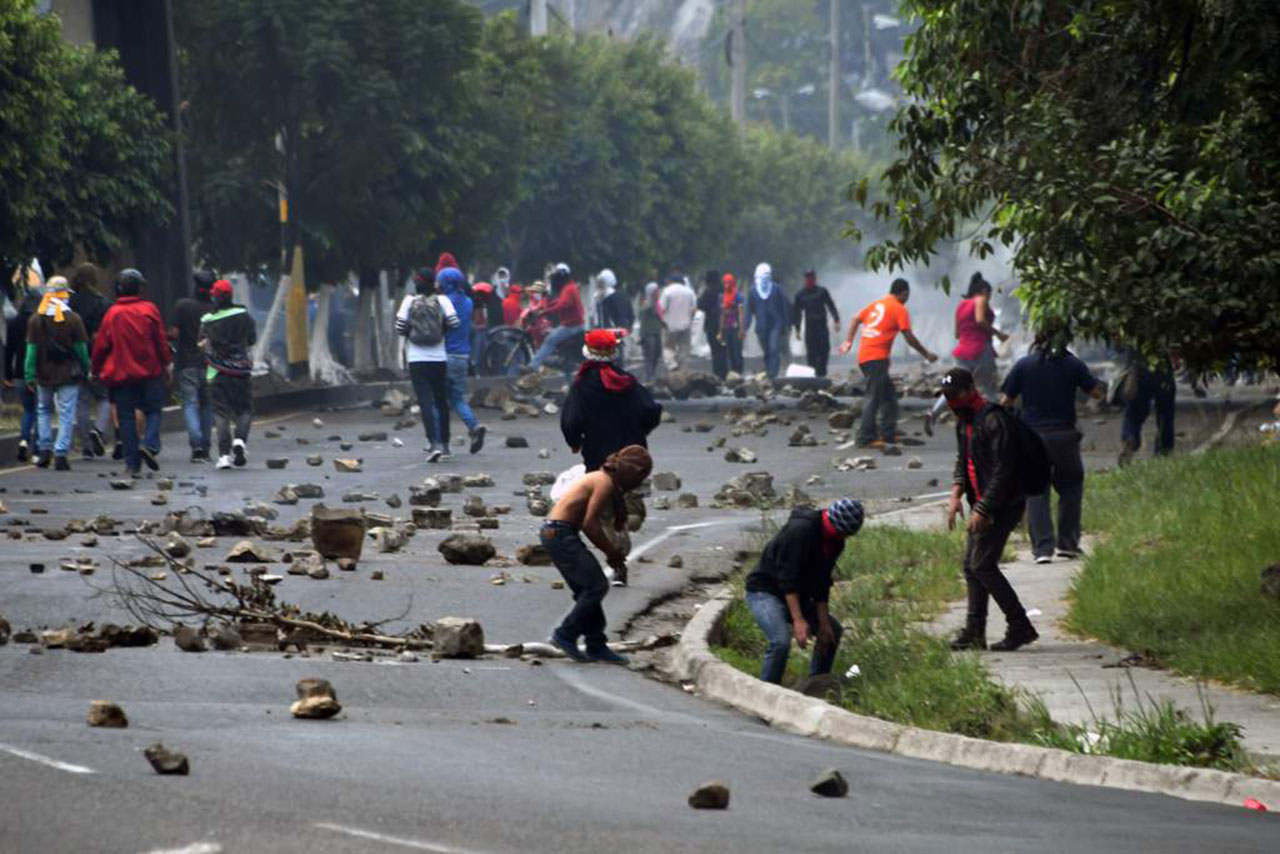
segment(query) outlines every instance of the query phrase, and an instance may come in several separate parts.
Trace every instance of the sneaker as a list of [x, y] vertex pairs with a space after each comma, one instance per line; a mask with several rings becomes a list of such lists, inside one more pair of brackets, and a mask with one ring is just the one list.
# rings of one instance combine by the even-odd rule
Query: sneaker
[[483, 447], [487, 430], [484, 425], [478, 425], [475, 429], [470, 432], [470, 454], [477, 454]]
[[549, 641], [552, 645], [559, 649], [570, 659], [577, 662], [584, 663], [589, 661], [588, 657], [582, 653], [576, 644], [562, 638], [557, 631], [552, 634]]
[[1035, 564], [1039, 565], [1050, 564], [1052, 561], [1052, 556], [1046, 555], [1039, 555], [1034, 558]]
[[1077, 549], [1057, 549], [1057, 556], [1067, 560], [1076, 560], [1082, 557], [1082, 552]]
[[84, 461], [91, 461], [96, 459], [91, 449], [86, 447], [87, 448], [82, 449], [81, 458]]
[[191, 451], [190, 461], [191, 463], [200, 464], [206, 463], [210, 461], [209, 451], [203, 449], [195, 449]]
[[628, 658], [611, 650], [606, 646], [594, 647], [596, 646], [588, 646], [586, 653], [587, 657], [592, 661], [603, 663], [625, 665], [629, 663]]
[[39, 453], [36, 463], [35, 464], [37, 468], [48, 468], [52, 460], [52, 453], [49, 451], [43, 451]]
[[858, 448], [883, 450], [889, 444], [879, 438], [871, 441], [860, 441], [856, 444]]
[[444, 462], [452, 461], [453, 457], [452, 453], [446, 449], [441, 449], [439, 452], [440, 456], [439, 456], [437, 461]]
[[26, 440], [21, 440], [18, 445], [17, 454], [17, 461], [22, 462], [27, 462], [31, 457], [30, 446]]
[[56, 471], [70, 471], [71, 469], [68, 459], [65, 455], [60, 455], [55, 458], [54, 467]]
[[139, 450], [139, 456], [142, 462], [152, 471], [159, 471], [159, 465], [154, 451], [142, 446]]
[[123, 459], [124, 455], [124, 448], [122, 442], [116, 442], [112, 451], [112, 459], [118, 461]]
[[1024, 626], [1017, 628], [1010, 628], [1004, 638], [990, 646], [990, 651], [1014, 651], [1037, 640], [1040, 635], [1028, 621]]
[[218, 460], [215, 467], [220, 470], [233, 468], [234, 463], [232, 457], [229, 455], [221, 455]]
[[961, 630], [949, 644], [951, 650], [956, 651], [979, 651], [987, 649], [987, 644], [984, 636], [972, 633], [967, 630]]
[[124, 477], [136, 480], [140, 480], [143, 476], [140, 469], [133, 469], [125, 468]]
[[105, 455], [105, 447], [101, 432], [95, 428], [89, 431], [88, 440], [88, 448], [96, 458]]
[[247, 460], [247, 452], [244, 440], [238, 438], [233, 441], [232, 449], [234, 465], [237, 467], [245, 467]]
[[427, 450], [426, 457], [428, 463], [437, 463], [441, 460], [443, 453], [438, 447], [432, 447]]

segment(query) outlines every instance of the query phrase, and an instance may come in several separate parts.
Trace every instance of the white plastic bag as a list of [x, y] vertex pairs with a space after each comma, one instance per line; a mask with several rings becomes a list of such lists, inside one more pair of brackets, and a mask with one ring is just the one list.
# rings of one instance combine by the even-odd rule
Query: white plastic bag
[[579, 463], [560, 473], [551, 489], [550, 496], [553, 503], [558, 501], [576, 481], [584, 477], [586, 473], [584, 464]]

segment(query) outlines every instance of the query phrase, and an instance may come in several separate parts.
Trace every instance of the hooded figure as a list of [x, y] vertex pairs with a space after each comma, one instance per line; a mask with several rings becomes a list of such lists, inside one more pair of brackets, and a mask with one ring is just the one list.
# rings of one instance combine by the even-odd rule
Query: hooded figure
[[[467, 400], [467, 384], [470, 365], [472, 323], [474, 308], [473, 300], [467, 293], [465, 276], [455, 267], [446, 267], [437, 273], [436, 282], [441, 292], [452, 304], [458, 320], [458, 324], [447, 329], [445, 337], [446, 361], [446, 389], [449, 405], [459, 416], [468, 430], [470, 454], [477, 453], [483, 446], [486, 430], [478, 421]], [[447, 430], [442, 426], [442, 433], [447, 434]]]
[[590, 472], [599, 469], [611, 453], [631, 445], [647, 447], [647, 436], [660, 422], [662, 408], [647, 389], [633, 375], [614, 364], [621, 336], [618, 330], [591, 330], [586, 336], [583, 362], [569, 390], [561, 415], [561, 430], [567, 444], [575, 454], [581, 452], [586, 470]]
[[658, 306], [660, 291], [659, 283], [650, 281], [645, 287], [639, 311], [639, 332], [644, 368], [644, 378], [647, 383], [655, 379], [662, 356], [662, 341], [663, 325]]
[[247, 461], [247, 446], [253, 412], [251, 380], [252, 362], [251, 350], [256, 342], [256, 324], [246, 308], [233, 302], [234, 293], [231, 283], [223, 278], [215, 281], [210, 291], [214, 309], [201, 318], [200, 342], [206, 357], [208, 382], [214, 411], [214, 427], [217, 437], [219, 457], [217, 468], [243, 467]]
[[756, 269], [752, 287], [747, 296], [745, 319], [740, 335], [744, 337], [755, 321], [757, 338], [763, 353], [766, 373], [771, 378], [777, 377], [781, 369], [782, 352], [789, 324], [789, 315], [787, 303], [779, 285], [774, 281], [771, 266], [767, 263], [760, 263]]
[[[39, 450], [38, 467], [47, 467], [56, 454], [58, 470], [70, 470], [67, 455], [70, 449], [81, 382], [90, 375], [88, 337], [82, 321], [69, 307], [70, 294], [65, 277], [55, 276], [50, 278], [35, 314], [28, 322], [24, 374], [28, 386], [37, 386], [37, 433]], [[56, 405], [59, 424], [56, 444], [52, 432], [52, 415]]]
[[597, 328], [616, 328], [630, 331], [635, 319], [635, 315], [629, 300], [617, 290], [617, 279], [612, 270], [607, 268], [600, 271], [595, 278], [596, 288], [593, 325]]
[[441, 253], [435, 266], [434, 271], [437, 275], [445, 269], [450, 268], [460, 269], [460, 266], [453, 254], [447, 251]]

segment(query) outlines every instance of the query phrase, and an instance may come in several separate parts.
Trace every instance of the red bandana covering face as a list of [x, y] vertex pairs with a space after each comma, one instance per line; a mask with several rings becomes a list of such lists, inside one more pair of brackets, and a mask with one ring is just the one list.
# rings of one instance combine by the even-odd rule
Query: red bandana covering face
[[823, 548], [824, 556], [828, 557], [832, 557], [839, 551], [843, 544], [845, 538], [838, 531], [830, 521], [828, 510], [823, 510], [821, 514], [823, 533]]

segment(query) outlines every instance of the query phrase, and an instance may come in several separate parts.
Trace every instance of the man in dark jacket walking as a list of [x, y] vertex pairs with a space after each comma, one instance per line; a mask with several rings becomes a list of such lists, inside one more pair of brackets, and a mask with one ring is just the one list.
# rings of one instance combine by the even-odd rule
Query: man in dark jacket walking
[[28, 385], [25, 379], [25, 359], [28, 324], [41, 300], [41, 294], [30, 292], [21, 297], [17, 312], [6, 324], [4, 381], [6, 387], [17, 388], [23, 411], [20, 422], [19, 441], [16, 454], [18, 462], [25, 462], [30, 459], [36, 442], [37, 410], [35, 390]]
[[250, 432], [253, 409], [251, 381], [252, 369], [251, 351], [256, 342], [256, 324], [244, 306], [233, 304], [233, 288], [229, 281], [222, 279], [215, 281], [210, 291], [214, 309], [201, 318], [199, 339], [207, 365], [206, 374], [213, 406], [219, 456], [217, 468], [243, 467], [247, 461], [246, 443]]
[[728, 355], [725, 341], [720, 334], [723, 296], [723, 284], [721, 274], [713, 269], [704, 274], [704, 285], [696, 306], [704, 315], [703, 331], [711, 351], [712, 372], [721, 380], [726, 378], [729, 370]]
[[831, 317], [832, 324], [838, 335], [840, 327], [839, 313], [827, 289], [817, 284], [816, 272], [811, 270], [804, 273], [804, 286], [797, 294], [794, 301], [793, 322], [796, 332], [800, 333], [803, 322], [807, 362], [815, 371], [817, 377], [826, 377], [831, 348], [830, 337], [826, 323], [827, 315]]
[[[160, 426], [162, 410], [167, 398], [167, 375], [171, 370], [172, 357], [162, 318], [156, 305], [140, 296], [146, 282], [140, 271], [130, 268], [119, 273], [116, 284], [117, 300], [106, 313], [92, 348], [92, 371], [110, 390], [116, 406], [126, 468], [130, 475], [137, 475], [143, 462], [153, 471], [160, 467], [156, 457], [160, 449]], [[145, 433], [140, 445], [135, 417], [139, 409], [145, 414]]]
[[566, 442], [575, 454], [581, 452], [587, 472], [598, 470], [609, 455], [627, 446], [636, 445], [647, 448], [647, 436], [660, 422], [662, 408], [647, 389], [631, 374], [615, 365], [620, 334], [617, 330], [597, 329], [587, 333], [584, 349], [585, 360], [569, 390], [561, 415], [561, 429]]
[[957, 453], [948, 516], [948, 528], [954, 528], [957, 515], [963, 516], [962, 498], [967, 498], [971, 508], [963, 570], [968, 593], [967, 625], [952, 642], [952, 649], [986, 650], [986, 627], [989, 598], [994, 598], [1006, 618], [1007, 630], [1004, 639], [991, 645], [993, 651], [1012, 651], [1039, 638], [1010, 582], [999, 568], [999, 561], [1010, 534], [1021, 521], [1027, 500], [1018, 473], [1023, 462], [1019, 430], [1013, 414], [997, 404], [986, 401], [976, 387], [971, 372], [956, 367], [943, 376], [941, 391], [957, 420]]
[[830, 673], [842, 633], [841, 625], [828, 613], [828, 601], [834, 569], [844, 547], [845, 539], [859, 532], [864, 519], [864, 511], [860, 502], [845, 498], [837, 500], [826, 510], [796, 508], [787, 522], [766, 546], [756, 567], [746, 580], [746, 602], [768, 642], [759, 679], [778, 685], [785, 671], [792, 637], [802, 650], [812, 638], [816, 644], [810, 662], [810, 676]]
[[[70, 308], [66, 280], [59, 275], [50, 279], [40, 305], [28, 324], [24, 374], [28, 386], [36, 389], [38, 397], [38, 422], [39, 456], [36, 466], [46, 468], [55, 457], [58, 471], [70, 471], [68, 459], [76, 419], [77, 403], [81, 383], [90, 373], [86, 331], [80, 318]], [[59, 421], [56, 442], [53, 437], [52, 419], [55, 407]]]
[[214, 415], [209, 386], [206, 377], [206, 367], [204, 355], [199, 346], [201, 319], [214, 310], [210, 292], [215, 280], [214, 274], [207, 270], [198, 270], [193, 275], [194, 292], [192, 296], [180, 298], [174, 305], [174, 323], [168, 331], [169, 338], [176, 343], [176, 363], [175, 368], [193, 463], [209, 462]]

